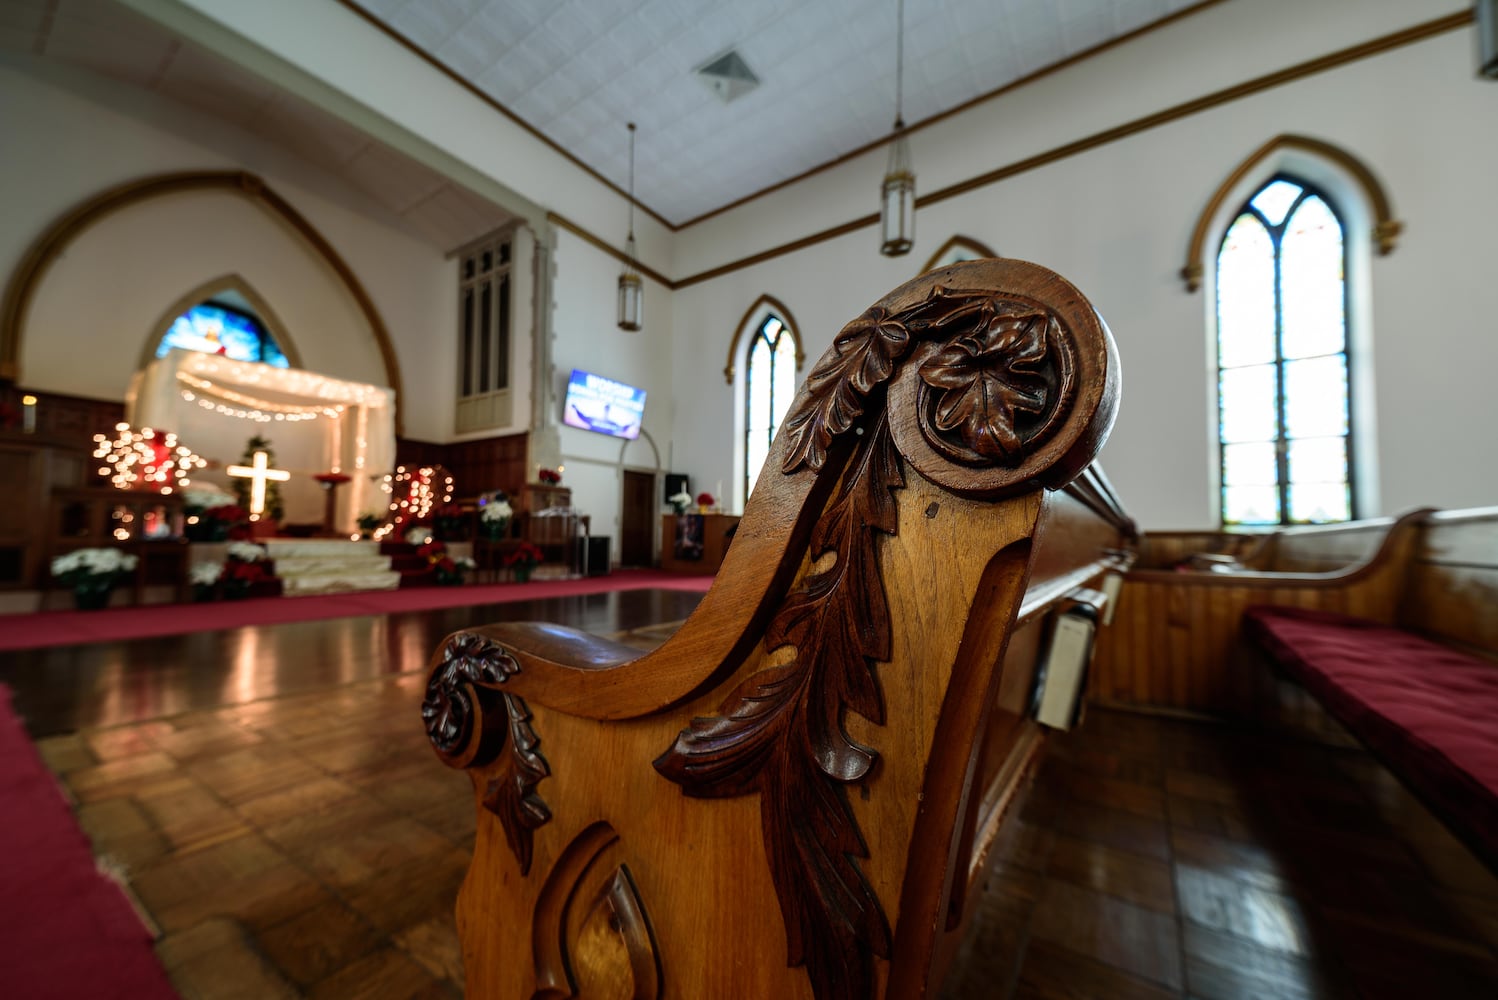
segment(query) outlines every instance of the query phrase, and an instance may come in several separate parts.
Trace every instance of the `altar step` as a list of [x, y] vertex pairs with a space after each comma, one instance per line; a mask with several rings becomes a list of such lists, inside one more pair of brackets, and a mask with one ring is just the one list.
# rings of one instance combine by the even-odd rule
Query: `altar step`
[[402, 574], [391, 567], [391, 558], [380, 552], [379, 542], [339, 539], [292, 539], [272, 538], [264, 540], [286, 595], [318, 594], [351, 591], [390, 590], [401, 586]]

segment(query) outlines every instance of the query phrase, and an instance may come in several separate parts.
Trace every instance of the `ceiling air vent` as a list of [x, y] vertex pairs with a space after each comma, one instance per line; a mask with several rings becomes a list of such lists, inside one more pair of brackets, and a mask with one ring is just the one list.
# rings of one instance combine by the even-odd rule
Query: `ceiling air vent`
[[756, 88], [760, 81], [737, 51], [731, 50], [710, 60], [695, 70], [695, 74], [726, 104]]

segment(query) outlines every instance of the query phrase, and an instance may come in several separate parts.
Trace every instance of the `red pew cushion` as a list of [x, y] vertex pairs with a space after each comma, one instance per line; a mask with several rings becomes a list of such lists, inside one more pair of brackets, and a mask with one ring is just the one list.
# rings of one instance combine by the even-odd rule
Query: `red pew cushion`
[[1397, 628], [1343, 615], [1291, 608], [1253, 607], [1244, 612], [1244, 631], [1255, 639], [1344, 725], [1488, 858], [1498, 858], [1498, 666]]

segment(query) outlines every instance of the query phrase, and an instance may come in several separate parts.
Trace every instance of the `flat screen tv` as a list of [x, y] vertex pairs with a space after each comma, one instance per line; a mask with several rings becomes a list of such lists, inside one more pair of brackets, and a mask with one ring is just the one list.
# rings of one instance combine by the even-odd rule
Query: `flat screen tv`
[[646, 394], [644, 390], [575, 368], [569, 380], [565, 399], [563, 422], [570, 426], [630, 440], [636, 439], [640, 433]]

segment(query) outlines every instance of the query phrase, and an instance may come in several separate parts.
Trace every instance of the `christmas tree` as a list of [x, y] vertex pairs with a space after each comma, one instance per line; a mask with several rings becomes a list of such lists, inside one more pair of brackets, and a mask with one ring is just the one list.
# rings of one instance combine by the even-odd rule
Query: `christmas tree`
[[[266, 483], [264, 511], [262, 517], [274, 523], [278, 523], [283, 519], [284, 511], [279, 482], [272, 480]], [[270, 441], [257, 435], [249, 439], [239, 464], [249, 466], [253, 464], [255, 452], [265, 452], [268, 466], [275, 468], [275, 454]], [[235, 478], [232, 484], [240, 507], [246, 510], [250, 509], [250, 496], [252, 485], [248, 479]]]

